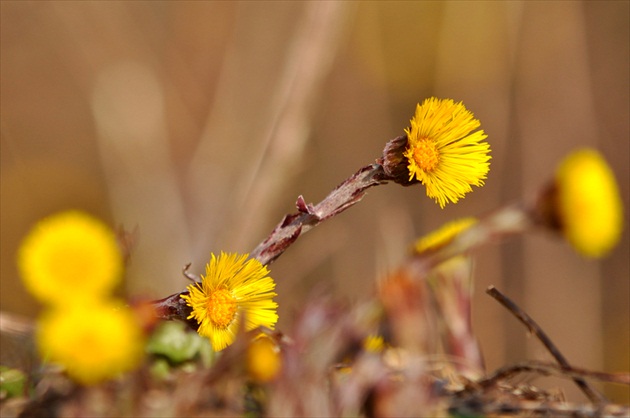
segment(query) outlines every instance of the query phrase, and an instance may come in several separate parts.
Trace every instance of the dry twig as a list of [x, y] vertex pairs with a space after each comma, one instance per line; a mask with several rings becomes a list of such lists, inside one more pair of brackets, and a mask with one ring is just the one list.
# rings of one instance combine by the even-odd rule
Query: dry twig
[[490, 376], [477, 382], [481, 386], [486, 387], [494, 385], [500, 381], [511, 377], [519, 373], [536, 373], [548, 376], [552, 375], [561, 377], [578, 378], [591, 378], [603, 382], [630, 385], [630, 373], [610, 373], [587, 370], [570, 366], [566, 367], [557, 365], [534, 361], [525, 362], [503, 367], [497, 370]]
[[[504, 306], [532, 332], [543, 344], [560, 365], [564, 371], [570, 371], [572, 368], [567, 360], [547, 335], [533, 319], [510, 299], [493, 286], [491, 286], [485, 291], [491, 296]], [[606, 398], [581, 377], [574, 375], [573, 380], [592, 402], [601, 403], [607, 402]]]
[[[334, 189], [325, 199], [315, 205], [307, 204], [302, 196], [298, 197], [296, 204], [298, 212], [293, 214], [286, 215], [266, 239], [262, 242], [251, 252], [250, 256], [257, 259], [263, 264], [268, 265], [276, 259], [301, 235], [326, 220], [344, 211], [360, 201], [366, 193], [367, 188], [386, 183], [391, 178], [385, 173], [381, 164], [375, 163], [360, 169]], [[158, 318], [170, 320], [179, 319], [187, 322], [193, 329], [197, 329], [198, 325], [195, 320], [187, 320], [191, 309], [181, 297], [189, 292], [183, 291], [154, 302], [154, 307]], [[184, 275], [188, 278], [187, 270], [185, 266]]]

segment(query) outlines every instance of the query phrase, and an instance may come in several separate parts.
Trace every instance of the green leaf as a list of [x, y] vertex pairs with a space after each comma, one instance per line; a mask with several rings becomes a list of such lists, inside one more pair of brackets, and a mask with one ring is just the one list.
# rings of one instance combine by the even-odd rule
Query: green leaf
[[24, 373], [17, 369], [12, 369], [4, 366], [0, 366], [0, 399], [11, 398], [23, 395], [26, 382], [26, 377]]
[[161, 324], [151, 337], [147, 345], [147, 352], [151, 354], [164, 356], [172, 363], [177, 364], [194, 359], [208, 342], [196, 333], [188, 332], [184, 323], [172, 321], [174, 322], [165, 322]]

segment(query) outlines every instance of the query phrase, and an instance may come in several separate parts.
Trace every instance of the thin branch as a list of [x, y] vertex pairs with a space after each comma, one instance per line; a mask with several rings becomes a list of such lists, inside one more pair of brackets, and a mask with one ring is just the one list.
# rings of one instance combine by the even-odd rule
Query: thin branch
[[[573, 370], [568, 361], [538, 324], [525, 312], [510, 299], [493, 286], [489, 286], [486, 292], [505, 307], [518, 319], [538, 338], [551, 354], [564, 370]], [[573, 376], [573, 380], [592, 402], [596, 402], [600, 403], [607, 402], [607, 399], [582, 378]]]
[[558, 365], [534, 361], [527, 361], [529, 362], [519, 363], [499, 368], [491, 375], [477, 382], [480, 386], [485, 387], [496, 385], [498, 382], [520, 373], [537, 373], [547, 376], [551, 375], [570, 378], [589, 378], [603, 382], [630, 385], [630, 373], [610, 373], [594, 371], [571, 367], [567, 367]]
[[257, 259], [264, 265], [270, 264], [284, 252], [298, 237], [320, 223], [344, 211], [360, 201], [368, 188], [385, 183], [388, 179], [380, 164], [373, 164], [362, 168], [334, 189], [326, 198], [316, 205], [307, 204], [302, 196], [298, 197], [296, 204], [298, 212], [293, 214], [286, 215], [267, 238], [262, 242], [251, 252], [250, 256]]
[[198, 324], [196, 320], [192, 319], [188, 319], [193, 309], [187, 305], [184, 299], [181, 298], [182, 295], [188, 295], [188, 291], [178, 292], [165, 298], [152, 302], [156, 317], [165, 320], [181, 320], [188, 324], [192, 329], [197, 330], [198, 328]]
[[182, 272], [183, 276], [194, 283], [200, 282], [199, 277], [198, 277], [193, 274], [189, 272], [189, 268], [193, 264], [189, 262], [183, 267]]
[[[262, 242], [250, 253], [250, 257], [255, 258], [265, 265], [270, 264], [282, 254], [298, 237], [324, 221], [344, 211], [359, 202], [366, 193], [367, 188], [387, 183], [391, 178], [385, 173], [381, 164], [375, 163], [360, 169], [334, 189], [325, 199], [315, 205], [307, 204], [303, 197], [299, 196], [296, 203], [298, 213], [286, 215], [266, 239]], [[153, 303], [158, 318], [170, 320], [177, 319], [183, 320], [196, 330], [197, 326], [193, 320], [187, 320], [191, 310], [180, 297], [189, 292], [183, 291], [169, 296]], [[188, 274], [188, 266], [184, 266], [183, 274], [192, 281], [194, 276]]]
[[568, 417], [575, 418], [628, 417], [630, 410], [627, 406], [608, 403], [604, 404], [589, 404], [577, 405], [568, 403], [564, 401], [534, 400], [517, 400], [507, 401], [503, 399], [496, 399], [475, 395], [468, 397], [454, 398], [449, 408], [450, 416], [477, 416], [526, 417]]

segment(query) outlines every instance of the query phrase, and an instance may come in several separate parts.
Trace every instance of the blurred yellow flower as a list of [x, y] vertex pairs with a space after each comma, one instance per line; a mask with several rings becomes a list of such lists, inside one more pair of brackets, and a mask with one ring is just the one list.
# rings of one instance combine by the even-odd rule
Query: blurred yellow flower
[[408, 162], [409, 180], [417, 179], [426, 186], [427, 196], [433, 199], [443, 208], [449, 201], [455, 203], [467, 193], [472, 191], [471, 185], [482, 186], [489, 170], [490, 150], [489, 144], [483, 140], [487, 137], [483, 130], [469, 133], [480, 126], [480, 122], [461, 103], [456, 103], [450, 99], [429, 98], [423, 101], [422, 105], [418, 104], [410, 128], [406, 129], [408, 144], [404, 154]]
[[246, 356], [247, 370], [252, 378], [260, 382], [267, 382], [275, 378], [280, 371], [282, 366], [282, 362], [281, 358], [280, 349], [272, 339], [264, 334], [260, 334], [257, 338], [253, 339], [248, 347]]
[[53, 215], [40, 221], [30, 232], [23, 241], [18, 251], [18, 267], [26, 287], [35, 296], [44, 302], [53, 303], [66, 303], [86, 297], [97, 298], [110, 292], [120, 279], [123, 263], [114, 233], [103, 223], [99, 220], [79, 211], [68, 211]]
[[133, 369], [142, 360], [144, 337], [140, 327], [129, 308], [115, 302], [90, 302], [90, 304], [77, 304], [66, 306], [62, 309], [54, 308], [44, 313], [38, 322], [37, 337], [38, 348], [43, 359], [63, 366], [70, 377], [82, 384], [94, 384], [107, 379], [113, 378], [126, 371]]
[[478, 219], [471, 217], [467, 217], [465, 218], [457, 219], [447, 223], [438, 229], [418, 239], [414, 245], [414, 252], [421, 254], [429, 251], [433, 251], [438, 249], [449, 243], [456, 235], [467, 229], [476, 223]]
[[181, 296], [192, 308], [192, 312], [188, 318], [195, 318], [199, 325], [198, 333], [209, 338], [215, 351], [220, 351], [232, 343], [236, 337], [242, 317], [246, 318], [245, 330], [251, 330], [262, 325], [272, 329], [279, 318], [276, 313], [277, 305], [272, 299], [277, 294], [273, 292], [275, 284], [272, 278], [268, 277], [269, 270], [256, 259], [247, 259], [248, 255], [230, 254], [222, 252], [218, 258], [212, 254], [210, 262], [206, 267], [206, 275], [202, 278], [202, 282], [187, 286], [190, 294]]
[[373, 334], [366, 337], [363, 342], [363, 348], [367, 351], [373, 353], [380, 353], [384, 350], [385, 346], [384, 340], [382, 336]]
[[610, 168], [604, 159], [597, 151], [590, 149], [583, 149], [574, 152], [565, 158], [560, 165], [556, 173], [557, 203], [557, 215], [563, 234], [576, 250], [588, 257], [601, 257], [611, 250], [620, 239], [623, 226], [623, 206], [616, 181]]

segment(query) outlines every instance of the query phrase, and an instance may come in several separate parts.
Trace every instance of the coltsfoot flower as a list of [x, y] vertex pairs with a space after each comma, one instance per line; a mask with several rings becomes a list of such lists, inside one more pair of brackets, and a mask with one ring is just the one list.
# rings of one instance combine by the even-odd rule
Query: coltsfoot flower
[[131, 310], [121, 304], [109, 301], [91, 302], [87, 304], [74, 304], [60, 308], [54, 308], [44, 313], [38, 321], [37, 340], [40, 353], [43, 359], [63, 366], [70, 377], [82, 384], [94, 384], [114, 377], [137, 366], [143, 355], [144, 336]]
[[67, 211], [45, 218], [34, 227], [21, 244], [18, 253], [18, 267], [26, 287], [36, 297], [42, 301], [53, 304], [65, 303], [86, 298], [98, 298], [108, 294], [120, 280], [123, 264], [122, 257], [112, 230], [99, 220], [79, 211]]
[[385, 344], [383, 336], [374, 334], [370, 334], [364, 339], [363, 344], [363, 349], [368, 352], [375, 353], [382, 353], [385, 348]]
[[267, 382], [273, 380], [278, 374], [282, 367], [282, 360], [279, 346], [269, 337], [262, 333], [250, 342], [247, 350], [246, 359], [247, 369], [251, 377], [260, 382]]
[[448, 222], [438, 229], [418, 239], [414, 245], [414, 253], [421, 254], [430, 251], [437, 250], [452, 241], [455, 236], [477, 223], [477, 219], [472, 217], [465, 217]]
[[[427, 196], [435, 200], [442, 208], [449, 202], [455, 203], [467, 193], [472, 191], [471, 185], [482, 186], [489, 170], [490, 150], [489, 144], [484, 141], [487, 137], [483, 130], [472, 132], [480, 126], [480, 122], [461, 103], [456, 103], [450, 99], [429, 98], [417, 105], [415, 114], [411, 121], [411, 127], [405, 129], [406, 137], [399, 137], [389, 142], [384, 151], [383, 164], [386, 173], [396, 182], [407, 185], [419, 180], [426, 188]], [[403, 172], [408, 178], [400, 178]]]
[[187, 286], [189, 294], [180, 296], [192, 307], [192, 312], [188, 319], [194, 318], [199, 323], [198, 334], [209, 338], [215, 351], [219, 351], [233, 343], [236, 337], [242, 318], [246, 319], [245, 329], [250, 330], [263, 326], [273, 329], [278, 318], [276, 311], [278, 304], [271, 299], [277, 295], [273, 291], [276, 283], [268, 276], [269, 270], [256, 259], [248, 259], [248, 255], [222, 253], [217, 257], [212, 253], [210, 262], [206, 267], [206, 275], [202, 278], [202, 282]]
[[582, 254], [589, 257], [601, 257], [610, 251], [619, 241], [623, 227], [623, 207], [617, 184], [612, 171], [600, 153], [591, 149], [583, 149], [574, 152], [565, 158], [559, 166], [555, 178], [555, 213], [556, 221], [565, 237], [574, 248]]
[[481, 130], [471, 133], [480, 126], [480, 122], [461, 104], [449, 99], [430, 98], [423, 101], [422, 105], [418, 105], [414, 116], [411, 121], [411, 127], [405, 130], [408, 140], [408, 148], [404, 154], [407, 158], [410, 178], [415, 177], [426, 186], [428, 196], [432, 198], [443, 208], [448, 201], [455, 203], [467, 193], [472, 191], [471, 185], [482, 186], [489, 170], [490, 150], [489, 144], [483, 140], [488, 136]]

